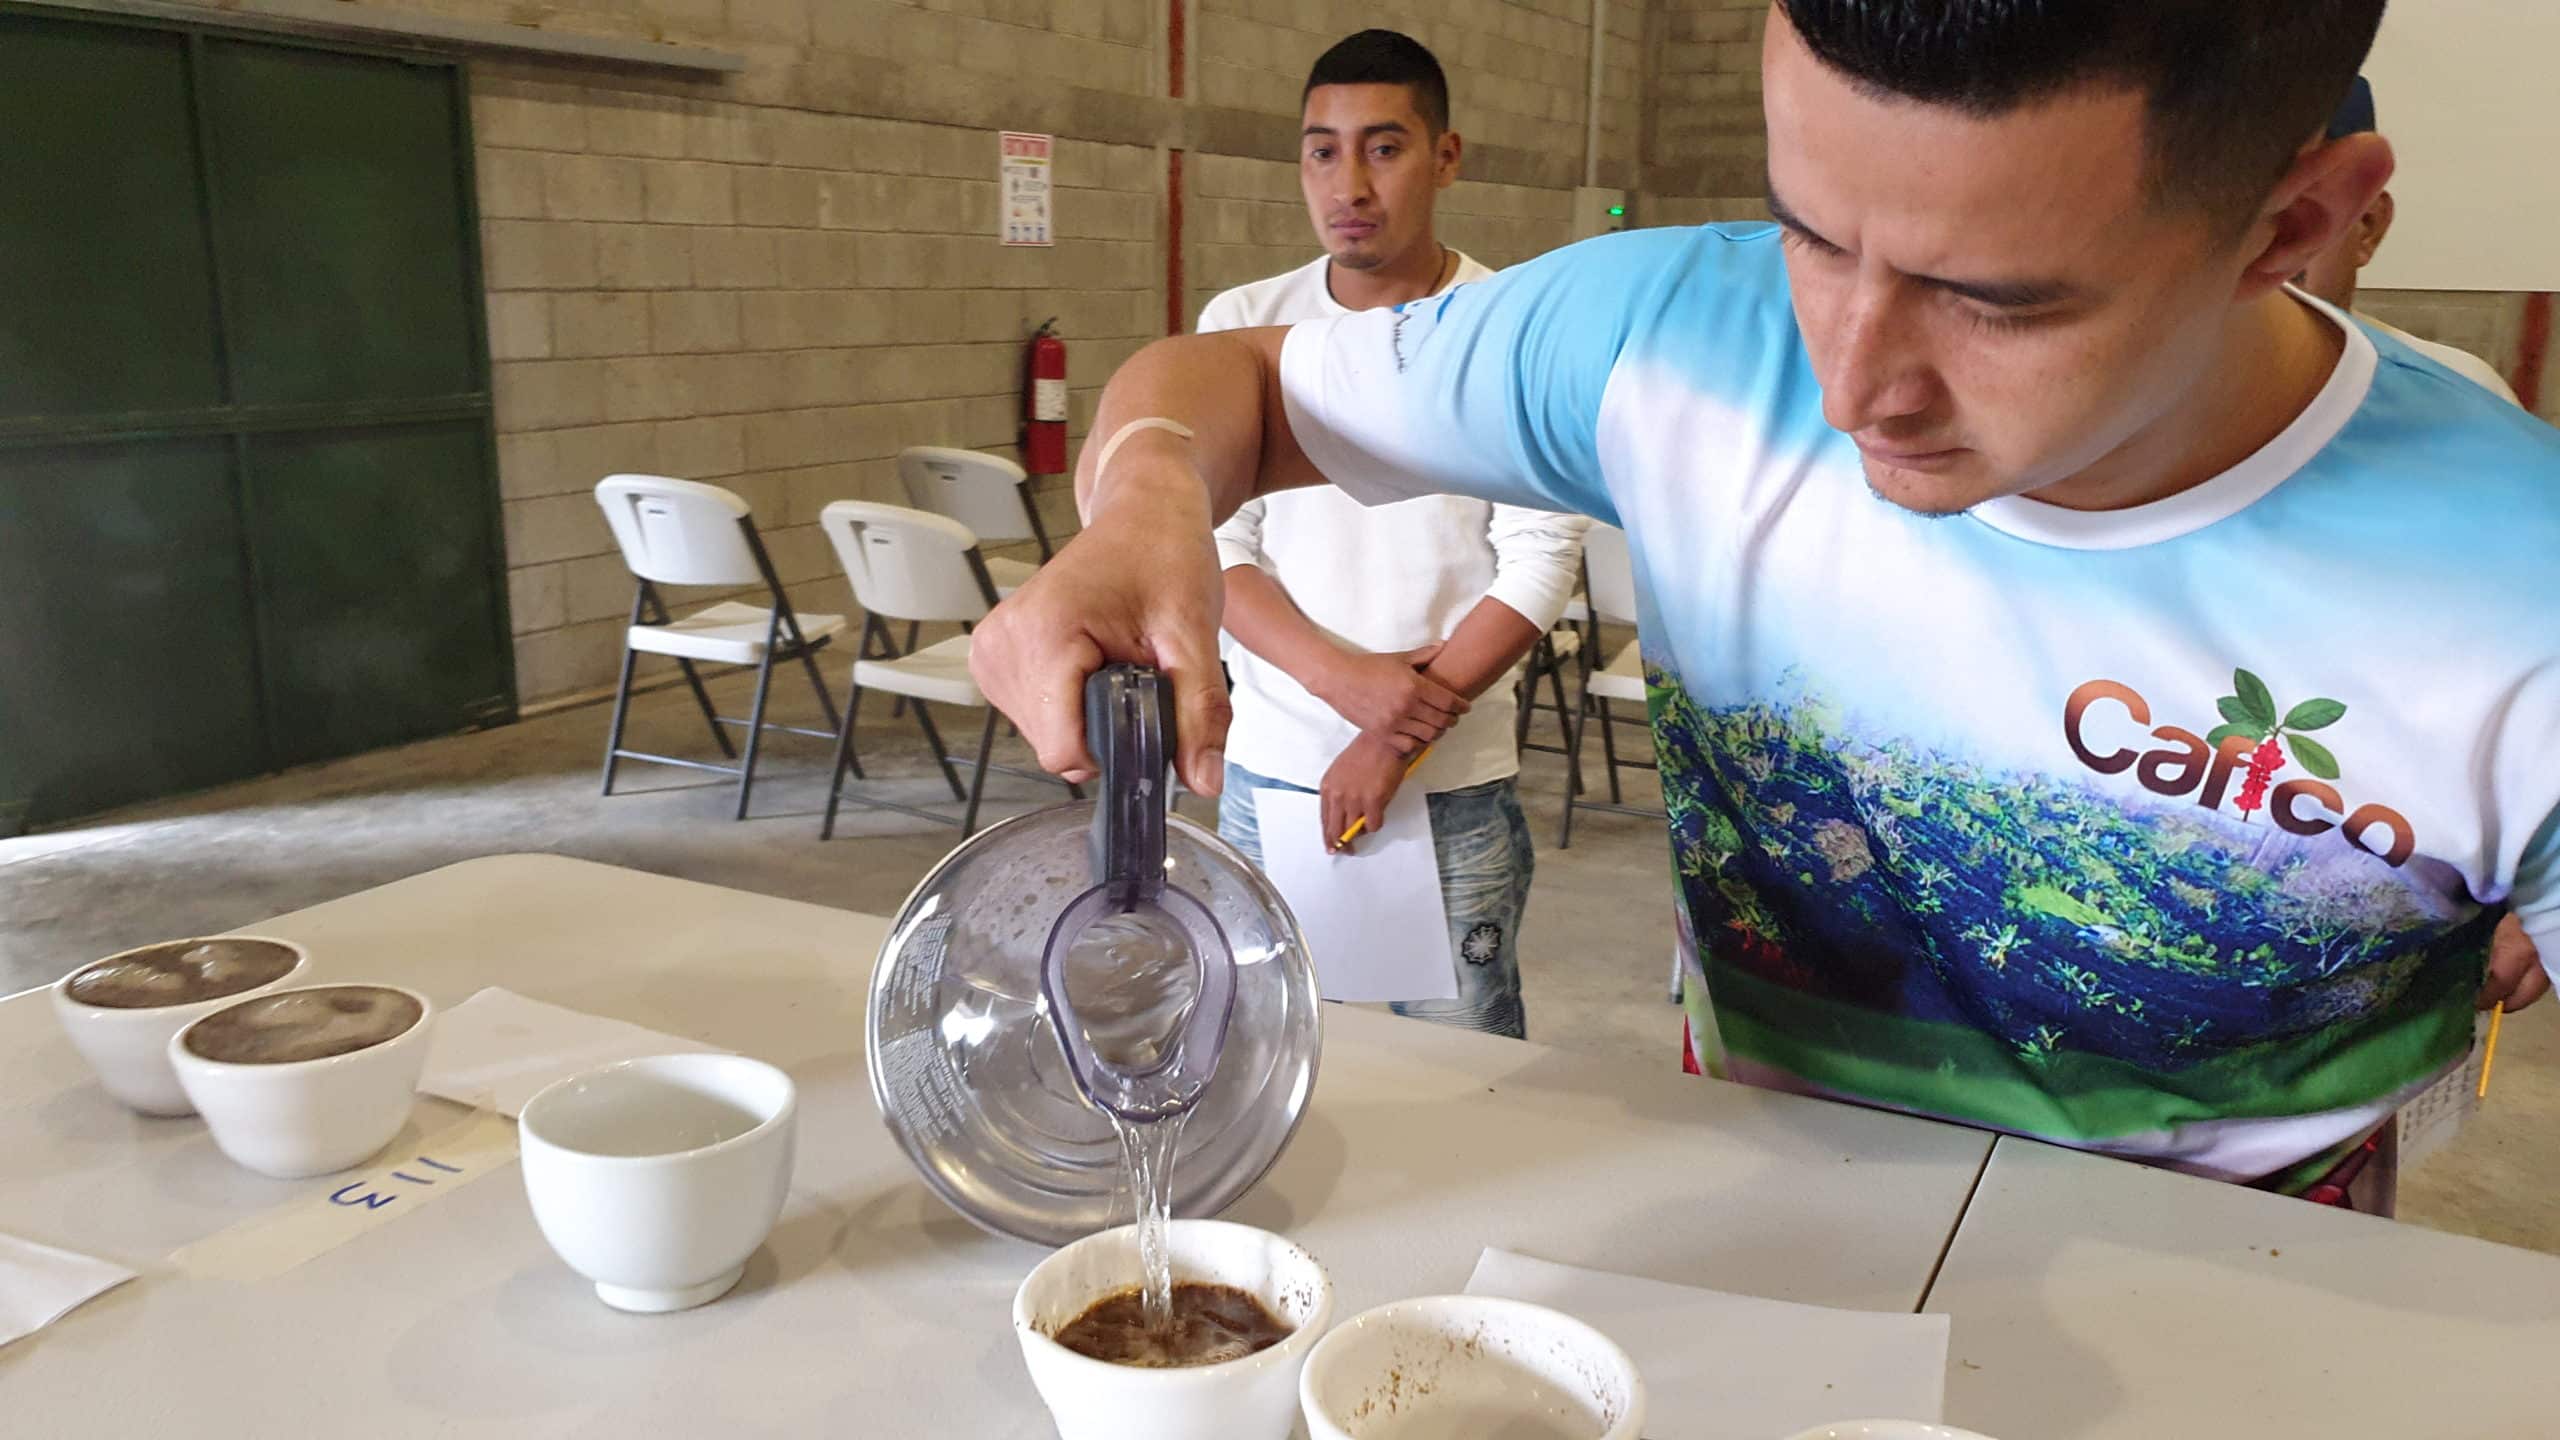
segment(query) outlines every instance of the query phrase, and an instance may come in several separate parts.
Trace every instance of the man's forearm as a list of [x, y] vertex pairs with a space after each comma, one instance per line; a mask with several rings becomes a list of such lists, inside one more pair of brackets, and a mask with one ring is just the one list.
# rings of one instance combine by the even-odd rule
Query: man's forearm
[[1423, 671], [1428, 677], [1472, 700], [1503, 678], [1533, 650], [1541, 634], [1532, 622], [1500, 600], [1488, 597], [1479, 601], [1450, 635], [1442, 650]]
[[[1162, 466], [1125, 466], [1120, 457], [1185, 457], [1205, 484], [1212, 523], [1221, 522], [1251, 497], [1274, 490], [1318, 483], [1323, 479], [1298, 448], [1286, 422], [1279, 382], [1279, 353], [1285, 329], [1271, 328], [1169, 338], [1152, 343], [1122, 365], [1107, 384], [1077, 467], [1076, 487], [1080, 511], [1089, 518], [1110, 501], [1116, 478], [1134, 468], [1161, 475]], [[1161, 416], [1191, 430], [1189, 441], [1160, 428], [1132, 432], [1117, 452], [1110, 477], [1095, 473], [1102, 449], [1131, 420]]]
[[1254, 564], [1232, 565], [1224, 571], [1225, 603], [1224, 627], [1237, 643], [1294, 678], [1312, 693], [1322, 692], [1330, 663], [1343, 653], [1339, 646], [1302, 613], [1277, 581]]

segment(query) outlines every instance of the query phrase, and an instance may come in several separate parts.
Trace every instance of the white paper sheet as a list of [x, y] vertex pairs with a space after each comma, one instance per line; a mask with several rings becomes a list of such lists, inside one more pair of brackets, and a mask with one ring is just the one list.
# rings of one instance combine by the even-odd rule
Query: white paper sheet
[[1950, 1331], [1946, 1316], [1852, 1311], [1774, 1301], [1554, 1264], [1500, 1250], [1485, 1250], [1465, 1292], [1531, 1301], [1579, 1318], [1615, 1340], [1634, 1359], [1647, 1391], [1645, 1440], [1773, 1440], [1828, 1422], [1862, 1419], [1940, 1420]]
[[1360, 1002], [1454, 999], [1457, 983], [1426, 798], [1418, 786], [1405, 785], [1389, 803], [1380, 832], [1363, 834], [1350, 854], [1325, 852], [1318, 794], [1268, 788], [1256, 791], [1255, 804], [1265, 869], [1305, 932], [1322, 997], [1329, 1000]]
[[0, 1234], [0, 1346], [40, 1330], [92, 1298], [134, 1278], [134, 1272], [103, 1260]]
[[619, 1060], [674, 1053], [722, 1053], [716, 1047], [655, 1032], [632, 1024], [537, 1001], [491, 986], [435, 1018], [429, 1053], [418, 1088], [422, 1092], [515, 1117], [534, 1094], [557, 1079]]

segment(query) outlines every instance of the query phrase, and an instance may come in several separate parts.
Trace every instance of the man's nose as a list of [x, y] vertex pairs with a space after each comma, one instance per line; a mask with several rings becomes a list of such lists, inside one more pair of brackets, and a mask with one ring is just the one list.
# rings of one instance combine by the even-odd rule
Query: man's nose
[[1356, 154], [1338, 169], [1335, 188], [1335, 198], [1337, 203], [1346, 207], [1361, 207], [1373, 201], [1375, 192], [1368, 165], [1363, 157]]
[[1851, 434], [1926, 410], [1936, 389], [1915, 312], [1918, 299], [1890, 283], [1860, 281], [1832, 317], [1822, 383], [1824, 419], [1837, 430]]

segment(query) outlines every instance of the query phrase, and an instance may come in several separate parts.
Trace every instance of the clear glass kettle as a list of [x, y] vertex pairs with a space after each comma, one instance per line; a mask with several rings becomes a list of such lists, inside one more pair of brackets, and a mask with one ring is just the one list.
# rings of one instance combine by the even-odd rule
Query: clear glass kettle
[[1213, 1216], [1252, 1187], [1284, 1150], [1311, 1095], [1320, 1041], [1315, 976], [1296, 922], [1261, 873], [1213, 833], [1168, 812], [1171, 721], [1165, 680], [1146, 667], [1108, 666], [1087, 683], [1088, 744], [1102, 769], [1095, 797], [999, 823], [962, 844], [919, 884], [896, 917], [873, 974], [868, 1025], [869, 1076], [885, 1122], [929, 1184], [960, 1213], [993, 1231], [1057, 1245], [1131, 1218], [1123, 1156], [1108, 1111], [1138, 1122], [1185, 1115], [1173, 1176], [1176, 1216]]

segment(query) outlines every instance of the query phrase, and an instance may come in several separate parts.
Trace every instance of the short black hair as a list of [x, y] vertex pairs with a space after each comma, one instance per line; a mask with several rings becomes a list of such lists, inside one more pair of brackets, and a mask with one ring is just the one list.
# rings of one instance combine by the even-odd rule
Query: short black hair
[[1402, 32], [1374, 28], [1355, 33], [1336, 43], [1317, 59], [1302, 90], [1301, 103], [1320, 85], [1393, 84], [1410, 88], [1417, 111], [1434, 136], [1449, 130], [1450, 100], [1445, 71], [1430, 50]]
[[2304, 146], [2322, 133], [2371, 49], [2386, 0], [1777, 0], [1787, 19], [1820, 61], [1877, 91], [1990, 117], [2091, 81], [2137, 88], [2147, 97], [2153, 188], [2161, 199], [2199, 203], [2227, 220], [2245, 220]]

